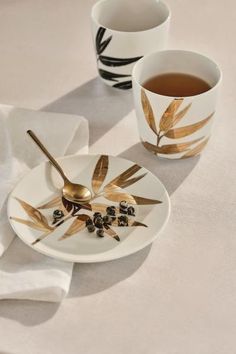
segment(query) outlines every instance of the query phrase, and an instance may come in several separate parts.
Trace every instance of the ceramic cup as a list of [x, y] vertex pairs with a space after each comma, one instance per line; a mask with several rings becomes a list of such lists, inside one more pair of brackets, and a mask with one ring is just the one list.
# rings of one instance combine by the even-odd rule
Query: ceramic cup
[[92, 28], [99, 75], [106, 85], [125, 90], [132, 87], [131, 75], [134, 64], [143, 56], [154, 51], [164, 49], [167, 43], [168, 32], [170, 17], [170, 11], [166, 4], [161, 1], [157, 0], [101, 0], [94, 5], [92, 9]]
[[[133, 90], [135, 105], [140, 137], [143, 144], [150, 152], [165, 158], [174, 159], [190, 157], [199, 154], [205, 146], [209, 140], [221, 77], [221, 72], [217, 64], [207, 57], [194, 52], [179, 50], [167, 50], [150, 54], [141, 59], [135, 66], [133, 70]], [[177, 97], [165, 96], [151, 92], [142, 86], [149, 79], [157, 75], [166, 73], [181, 73], [193, 75], [202, 79], [209, 84], [211, 88], [205, 92], [194, 96], [182, 97]]]

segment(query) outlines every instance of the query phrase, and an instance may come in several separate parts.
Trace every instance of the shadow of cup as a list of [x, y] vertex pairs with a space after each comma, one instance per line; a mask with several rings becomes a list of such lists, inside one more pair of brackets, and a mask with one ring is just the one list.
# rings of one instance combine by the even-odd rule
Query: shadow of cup
[[90, 131], [90, 145], [92, 145], [129, 113], [133, 108], [133, 99], [131, 91], [123, 91], [107, 86], [97, 77], [87, 82], [81, 86], [63, 96], [57, 100], [42, 108], [44, 111], [74, 114], [84, 116], [89, 121]]

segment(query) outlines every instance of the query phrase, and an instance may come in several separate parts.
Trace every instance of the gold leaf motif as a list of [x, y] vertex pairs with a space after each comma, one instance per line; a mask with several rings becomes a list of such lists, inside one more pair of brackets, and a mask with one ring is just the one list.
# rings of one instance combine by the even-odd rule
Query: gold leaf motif
[[196, 143], [201, 140], [202, 140], [202, 136], [201, 138], [197, 139], [194, 140], [189, 142], [176, 144], [170, 144], [159, 146], [157, 146], [147, 142], [143, 142], [143, 145], [150, 151], [156, 154], [158, 153], [161, 154], [174, 154], [182, 152], [187, 151], [190, 146]]
[[71, 217], [72, 219], [72, 215], [71, 214], [59, 220], [54, 225], [54, 227], [51, 227], [51, 231], [49, 231], [38, 237], [32, 244], [33, 245], [34, 245], [41, 241], [49, 235], [55, 230], [58, 225], [59, 227], [61, 223], [66, 221], [70, 219]]
[[86, 220], [89, 219], [89, 216], [84, 214], [81, 214], [75, 219], [69, 228], [62, 237], [59, 238], [59, 240], [63, 240], [77, 233], [82, 230], [86, 227]]
[[46, 203], [42, 205], [41, 205], [36, 209], [45, 209], [58, 208], [62, 210], [65, 216], [68, 212], [66, 208], [64, 207], [63, 202], [63, 197], [61, 196], [57, 196]]
[[208, 142], [209, 138], [207, 138], [204, 140], [194, 148], [190, 150], [184, 155], [181, 157], [182, 159], [190, 157], [195, 156], [201, 152]]
[[105, 225], [104, 228], [104, 233], [105, 233], [111, 237], [117, 240], [118, 241], [120, 241], [120, 239], [116, 232], [107, 225]]
[[[107, 204], [97, 203], [92, 203], [91, 205], [91, 209], [93, 212], [97, 212], [106, 213], [106, 211], [107, 207], [111, 206]], [[116, 212], [119, 212], [119, 208], [116, 207]]]
[[52, 229], [53, 229], [53, 228], [49, 226], [49, 227], [47, 227], [47, 228], [42, 225], [38, 224], [35, 223], [29, 220], [25, 220], [17, 217], [10, 217], [10, 219], [22, 224], [26, 225], [34, 229], [41, 231], [47, 231], [50, 229], [48, 228]]
[[48, 202], [44, 204], [39, 206], [37, 209], [49, 209], [61, 206], [62, 205], [61, 196], [58, 196], [54, 198]]
[[131, 224], [128, 225], [134, 227], [138, 226], [149, 227], [147, 225], [137, 221], [133, 221], [132, 223], [131, 221]]
[[161, 201], [137, 196], [128, 194], [129, 193], [106, 192], [104, 196], [109, 200], [116, 202], [120, 202], [124, 200], [128, 202], [127, 203], [131, 204], [144, 205], [148, 205], [157, 204], [161, 203]]
[[155, 145], [145, 141], [146, 142], [142, 141], [143, 146], [150, 152], [155, 153], [153, 154], [157, 154], [159, 151], [159, 150], [158, 146]]
[[54, 231], [54, 227], [51, 231], [48, 231], [46, 232], [35, 240], [35, 241], [32, 242], [31, 245], [34, 245], [41, 241]]
[[158, 134], [158, 132], [156, 126], [155, 119], [151, 105], [147, 96], [144, 90], [142, 88], [141, 93], [141, 101], [144, 114], [147, 122], [149, 126], [156, 135]]
[[186, 114], [190, 108], [192, 104], [191, 102], [190, 104], [189, 104], [182, 110], [175, 115], [174, 118], [173, 122], [170, 128], [171, 128], [178, 124], [178, 123], [181, 119], [185, 117]]
[[100, 188], [104, 181], [107, 174], [109, 161], [107, 155], [101, 155], [95, 167], [94, 172], [92, 178], [92, 187], [95, 194], [97, 194], [98, 193]]
[[142, 167], [136, 164], [133, 165], [122, 173], [116, 177], [106, 185], [104, 189], [107, 190], [111, 189], [114, 186], [120, 187], [120, 185], [124, 183], [126, 181], [138, 171], [142, 168]]
[[136, 204], [135, 200], [132, 195], [126, 194], [128, 193], [124, 193], [110, 192], [109, 191], [105, 193], [104, 197], [109, 200], [116, 202], [119, 202], [125, 200], [128, 202], [126, 203], [135, 204]]
[[38, 225], [50, 230], [50, 225], [49, 227], [48, 222], [45, 216], [38, 211], [38, 210], [22, 200], [18, 198], [15, 198], [20, 204], [30, 218]]
[[115, 185], [110, 185], [109, 189], [108, 187], [107, 187], [104, 189], [108, 191], [111, 190], [118, 188], [126, 188], [131, 185], [137, 182], [141, 179], [147, 175], [147, 173], [145, 173], [143, 174], [138, 176], [127, 180], [121, 181], [119, 182], [119, 186]]
[[163, 145], [159, 147], [158, 148], [158, 153], [163, 154], [173, 154], [183, 152], [187, 150], [190, 146], [202, 140], [202, 136], [201, 138], [193, 140], [189, 142], [175, 144], [171, 144]]
[[161, 131], [165, 131], [164, 132], [170, 129], [173, 125], [175, 119], [175, 115], [178, 109], [182, 103], [183, 101], [182, 97], [181, 99], [174, 99], [169, 105], [163, 114], [160, 120], [159, 126]]
[[172, 139], [176, 139], [184, 137], [192, 134], [200, 129], [206, 125], [212, 117], [214, 113], [213, 113], [206, 118], [198, 122], [197, 123], [182, 127], [173, 129], [170, 130], [165, 133], [165, 136]]

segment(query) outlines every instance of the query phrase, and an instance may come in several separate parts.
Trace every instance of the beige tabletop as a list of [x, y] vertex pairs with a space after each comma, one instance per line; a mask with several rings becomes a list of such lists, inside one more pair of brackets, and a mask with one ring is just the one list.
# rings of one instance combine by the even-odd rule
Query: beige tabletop
[[131, 92], [121, 92], [106, 87], [98, 80], [90, 32], [90, 9], [95, 0], [0, 0], [0, 102], [30, 108], [80, 114], [85, 116], [90, 122], [90, 152], [95, 153], [105, 152], [134, 160], [148, 168], [162, 180], [171, 196], [172, 214], [167, 228], [153, 245], [136, 254], [120, 260], [101, 264], [75, 265], [69, 297], [60, 304], [20, 301], [0, 301], [0, 353], [9, 354], [160, 354], [236, 354], [236, 109], [235, 103], [236, 81], [235, 68], [236, 4], [234, 0], [225, 2], [213, 0], [169, 0], [172, 16], [169, 47], [196, 50], [204, 53], [215, 59], [223, 69], [224, 79], [213, 136], [202, 157], [181, 161], [157, 160], [140, 146], [138, 136]]

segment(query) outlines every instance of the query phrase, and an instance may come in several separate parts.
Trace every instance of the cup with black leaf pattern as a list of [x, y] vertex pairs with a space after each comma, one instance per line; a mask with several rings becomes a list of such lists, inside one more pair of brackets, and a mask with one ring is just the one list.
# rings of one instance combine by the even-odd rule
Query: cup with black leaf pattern
[[167, 5], [163, 2], [159, 0], [100, 0], [92, 7], [92, 29], [98, 69], [99, 74], [101, 78], [107, 85], [120, 89], [126, 90], [132, 88], [132, 82], [131, 77], [134, 64], [145, 55], [155, 51], [165, 49], [167, 42], [170, 18], [170, 11]]

